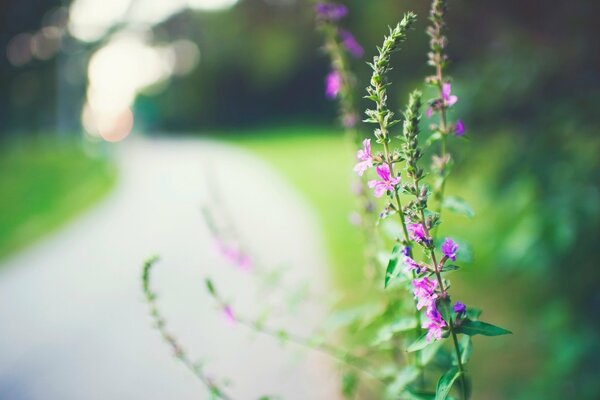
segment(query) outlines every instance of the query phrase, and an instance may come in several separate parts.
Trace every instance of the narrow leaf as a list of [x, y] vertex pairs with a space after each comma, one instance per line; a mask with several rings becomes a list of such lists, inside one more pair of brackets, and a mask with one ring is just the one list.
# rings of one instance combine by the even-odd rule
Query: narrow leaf
[[398, 373], [395, 377], [391, 384], [389, 384], [386, 388], [387, 393], [391, 396], [397, 396], [405, 389], [407, 385], [414, 381], [419, 375], [419, 370], [412, 366], [407, 366]]
[[468, 335], [464, 335], [459, 339], [459, 344], [461, 363], [464, 364], [468, 363], [469, 360], [472, 353], [472, 340], [470, 336]]
[[512, 334], [512, 332], [503, 328], [487, 323], [479, 321], [473, 321], [469, 319], [464, 319], [460, 326], [455, 329], [456, 333], [462, 333], [467, 335], [472, 336], [479, 334], [486, 336], [496, 336], [508, 334]]
[[440, 379], [438, 382], [436, 390], [436, 395], [435, 400], [445, 400], [447, 397], [453, 385], [456, 380], [460, 375], [460, 371], [455, 366], [446, 372]]
[[450, 299], [446, 297], [438, 300], [436, 305], [438, 310], [442, 316], [445, 321], [447, 322], [451, 320], [453, 316], [453, 312], [452, 307], [450, 303]]
[[385, 276], [384, 287], [387, 288], [391, 279], [395, 272], [398, 263], [400, 251], [402, 247], [401, 243], [397, 243], [393, 248], [387, 267]]
[[422, 349], [435, 342], [433, 341], [428, 341], [427, 338], [427, 333], [424, 333], [424, 334], [412, 343], [410, 344], [406, 350], [408, 352], [412, 352], [417, 351]]
[[440, 349], [443, 343], [442, 339], [437, 341], [435, 341], [428, 346], [423, 349], [420, 354], [420, 361], [423, 365], [427, 365], [436, 355], [437, 353]]

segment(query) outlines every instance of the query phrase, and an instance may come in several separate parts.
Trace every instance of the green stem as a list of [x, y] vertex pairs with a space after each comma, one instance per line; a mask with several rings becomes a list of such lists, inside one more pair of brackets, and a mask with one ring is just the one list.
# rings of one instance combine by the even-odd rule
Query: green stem
[[339, 362], [345, 364], [370, 377], [381, 384], [386, 385], [386, 381], [378, 376], [376, 372], [370, 369], [366, 364], [364, 360], [347, 352], [326, 343], [313, 343], [310, 339], [294, 334], [290, 334], [286, 332], [282, 336], [282, 332], [274, 329], [267, 328], [255, 322], [249, 321], [235, 317], [235, 321], [244, 326], [259, 333], [281, 340], [285, 340], [305, 348], [325, 354], [333, 358]]
[[[398, 210], [398, 213], [403, 231], [405, 244], [409, 244], [410, 242], [402, 205], [398, 191], [395, 191], [396, 206]], [[424, 370], [420, 358], [420, 352], [415, 352], [415, 367], [419, 370], [421, 387], [424, 387]], [[416, 335], [415, 339], [418, 339], [422, 335], [421, 320], [421, 316], [416, 306], [417, 299], [415, 301], [414, 313], [417, 323]], [[387, 142], [383, 141], [385, 160], [389, 167], [391, 176], [394, 176], [393, 163], [389, 156], [389, 148]], [[412, 250], [409, 245], [409, 256], [412, 256]], [[416, 272], [412, 272], [413, 279], [416, 279]]]

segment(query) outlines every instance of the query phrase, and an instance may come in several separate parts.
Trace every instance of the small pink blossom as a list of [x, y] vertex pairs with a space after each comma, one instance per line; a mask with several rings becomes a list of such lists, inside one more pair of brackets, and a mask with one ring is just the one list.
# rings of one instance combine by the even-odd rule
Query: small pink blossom
[[325, 91], [326, 97], [332, 99], [336, 98], [341, 90], [342, 86], [342, 78], [339, 72], [334, 70], [329, 73], [326, 78], [326, 87]]
[[437, 286], [437, 281], [433, 281], [426, 277], [421, 278], [413, 280], [412, 284], [413, 286], [413, 293], [415, 297], [418, 301], [416, 306], [419, 310], [425, 307], [429, 308], [432, 304], [435, 304], [435, 300], [437, 297], [435, 290]]
[[225, 305], [222, 310], [222, 314], [228, 326], [234, 326], [236, 322], [236, 318], [234, 314], [233, 310], [229, 305]]
[[407, 225], [407, 229], [409, 234], [410, 239], [416, 242], [428, 242], [428, 238], [425, 232], [423, 225], [419, 223], [412, 223]]
[[444, 103], [445, 107], [450, 107], [455, 104], [458, 100], [457, 96], [451, 94], [451, 84], [447, 82], [442, 85], [442, 96]]
[[357, 151], [357, 159], [361, 161], [355, 165], [354, 170], [361, 177], [367, 169], [373, 166], [373, 160], [371, 152], [371, 146], [370, 139], [364, 139], [363, 144], [363, 148]]
[[429, 330], [426, 337], [427, 341], [438, 340], [442, 339], [443, 328], [447, 326], [441, 315], [437, 309], [434, 302], [432, 306], [427, 309], [426, 316], [429, 319], [422, 324], [422, 328]]
[[374, 193], [375, 197], [379, 198], [387, 191], [394, 191], [396, 186], [400, 181], [400, 177], [392, 177], [389, 166], [385, 163], [375, 168], [377, 173], [382, 180], [372, 180], [367, 183], [370, 188], [374, 188]]
[[454, 128], [454, 132], [456, 136], [463, 136], [465, 132], [465, 127], [463, 121], [459, 119], [460, 120], [457, 120]]
[[432, 117], [433, 113], [433, 109], [432, 107], [428, 107], [426, 111], [425, 112], [426, 117], [428, 117], [428, 118]]
[[403, 260], [405, 265], [404, 272], [416, 271], [417, 274], [421, 272], [424, 268], [419, 264], [412, 258], [408, 255], [405, 255]]
[[453, 260], [451, 261], [456, 261], [456, 254], [457, 254], [459, 250], [459, 245], [450, 238], [446, 238], [442, 244], [441, 246], [441, 250], [443, 254], [446, 258]]
[[237, 264], [240, 269], [244, 271], [249, 271], [252, 269], [253, 263], [251, 257], [246, 254], [241, 254], [237, 261]]
[[364, 54], [364, 49], [350, 32], [345, 30], [341, 30], [340, 35], [342, 39], [342, 44], [348, 51], [351, 54], [356, 58], [361, 58]]

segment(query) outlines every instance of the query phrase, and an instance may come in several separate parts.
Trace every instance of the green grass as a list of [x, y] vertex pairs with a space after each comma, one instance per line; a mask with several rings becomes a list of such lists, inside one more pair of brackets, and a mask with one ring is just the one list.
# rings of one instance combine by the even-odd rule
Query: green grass
[[0, 186], [2, 194], [0, 198], [0, 259], [21, 249], [53, 230], [83, 211], [108, 192], [115, 181], [115, 170], [104, 158], [87, 155], [77, 143], [54, 143], [33, 141], [14, 143], [4, 146], [0, 153]]

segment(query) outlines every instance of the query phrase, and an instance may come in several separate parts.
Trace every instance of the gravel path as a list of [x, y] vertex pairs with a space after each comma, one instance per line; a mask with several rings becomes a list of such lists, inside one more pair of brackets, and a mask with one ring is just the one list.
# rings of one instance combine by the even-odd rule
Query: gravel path
[[[228, 326], [205, 292], [203, 278], [209, 274], [237, 312], [255, 315], [270, 307], [274, 309], [273, 325], [285, 324], [296, 331], [307, 332], [319, 324], [326, 310], [316, 301], [289, 312], [284, 306], [294, 289], [305, 283], [311, 293], [322, 293], [327, 287], [325, 259], [314, 215], [277, 173], [249, 154], [234, 147], [210, 141], [132, 139], [118, 146], [115, 156], [120, 167], [120, 182], [114, 192], [101, 204], [60, 231], [0, 265], [0, 399], [12, 400], [204, 399], [207, 391], [185, 368], [175, 361], [155, 330], [151, 329], [139, 282], [141, 262], [151, 254], [161, 254], [161, 261], [157, 266], [154, 283], [162, 310], [190, 354], [206, 362], [206, 370], [216, 379], [231, 378], [230, 392], [237, 399], [256, 399], [263, 394], [279, 394], [285, 399], [337, 399], [337, 378], [328, 360], [321, 355], [307, 353], [292, 345], [282, 345], [268, 337], [252, 333], [241, 326]], [[207, 175], [217, 176], [221, 194], [219, 204], [230, 211], [241, 232], [263, 265], [283, 265], [284, 277], [273, 293], [262, 287], [255, 274], [243, 272], [226, 263], [217, 253], [200, 213], [200, 205], [209, 199]]]

